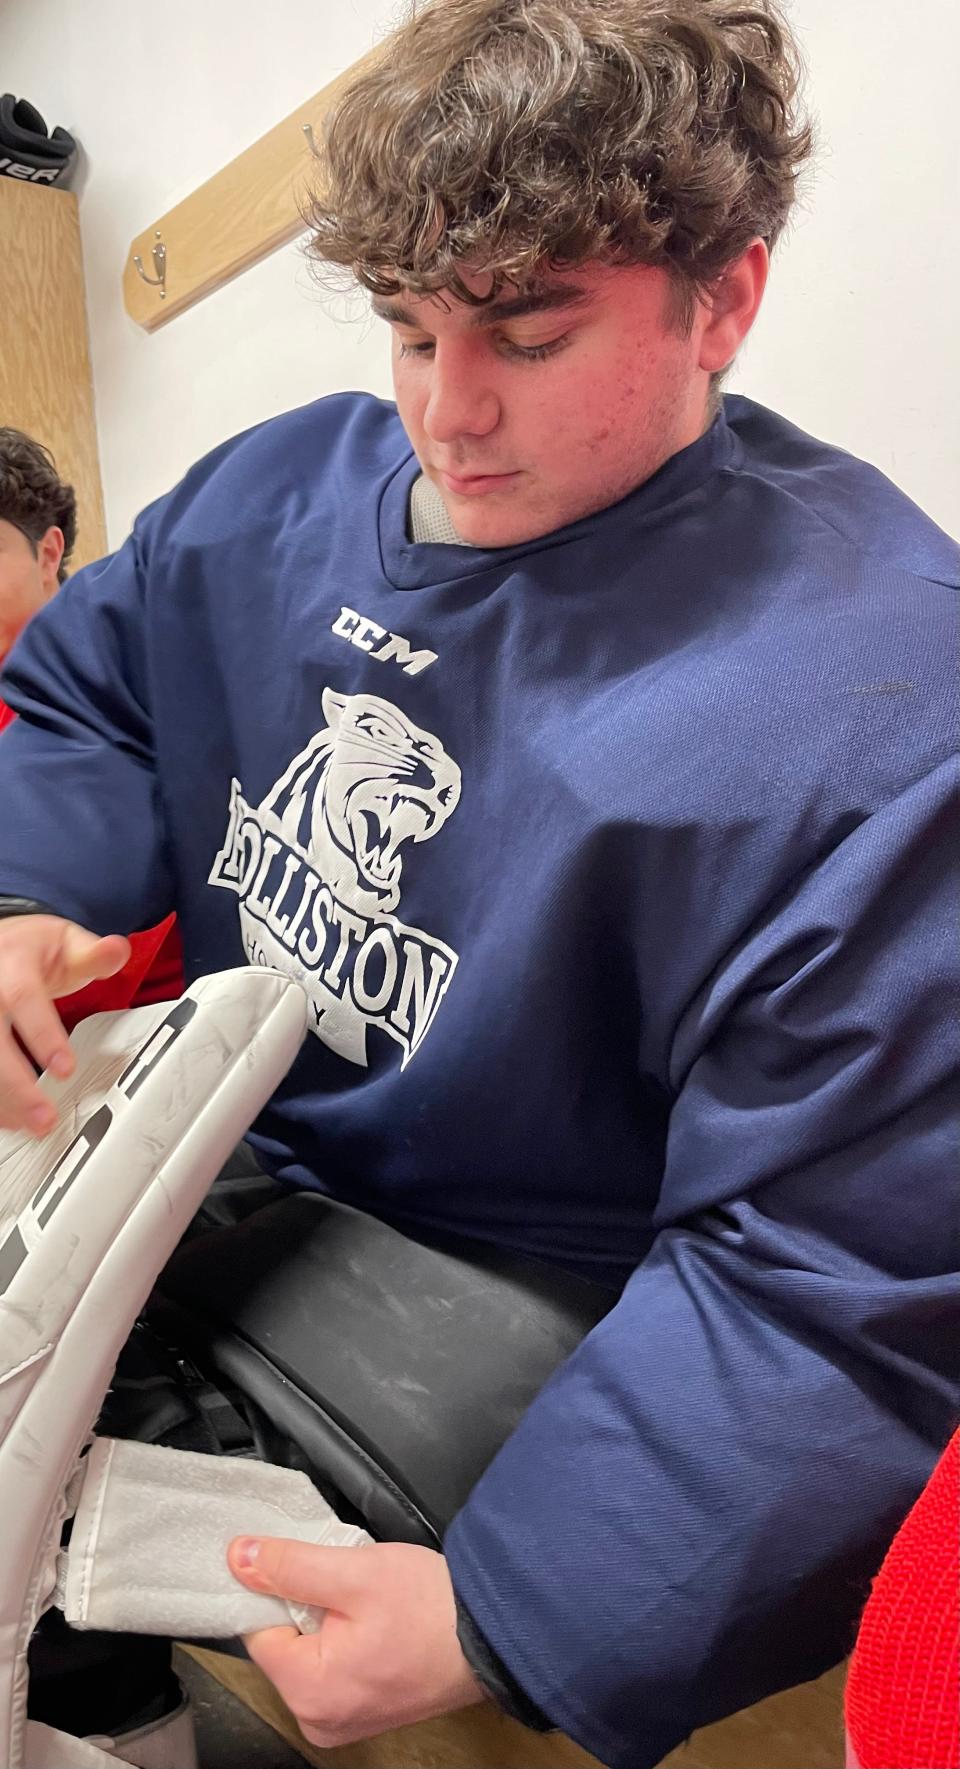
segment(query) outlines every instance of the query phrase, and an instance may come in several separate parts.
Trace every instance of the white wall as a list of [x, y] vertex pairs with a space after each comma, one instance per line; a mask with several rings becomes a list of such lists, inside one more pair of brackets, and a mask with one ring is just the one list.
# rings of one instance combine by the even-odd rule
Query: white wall
[[[0, 75], [4, 89], [29, 98], [52, 123], [69, 126], [83, 142], [87, 159], [79, 185], [102, 470], [111, 543], [119, 543], [138, 508], [172, 484], [186, 466], [217, 441], [262, 418], [337, 388], [390, 392], [383, 328], [355, 318], [340, 324], [316, 291], [298, 246], [286, 248], [150, 337], [128, 320], [121, 302], [121, 275], [130, 239], [372, 45], [403, 10], [398, 0], [170, 0], [160, 8], [136, 0], [7, 0], [0, 4]], [[957, 185], [952, 137], [960, 16], [954, 0], [917, 0], [908, 10], [884, 0], [792, 0], [792, 14], [806, 52], [822, 147], [808, 198], [777, 263], [763, 313], [733, 382], [804, 426], [876, 462], [952, 533], [960, 534], [960, 353], [956, 345]]]

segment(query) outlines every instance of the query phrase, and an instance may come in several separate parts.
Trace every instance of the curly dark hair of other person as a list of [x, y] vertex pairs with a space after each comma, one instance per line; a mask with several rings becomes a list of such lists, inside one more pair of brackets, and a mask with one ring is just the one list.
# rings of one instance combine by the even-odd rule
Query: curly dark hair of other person
[[[319, 154], [319, 186], [304, 214], [312, 235], [307, 251], [320, 267], [342, 267], [376, 295], [449, 291], [465, 302], [482, 305], [506, 284], [527, 285], [546, 269], [567, 270], [589, 261], [664, 267], [676, 291], [671, 323], [688, 330], [698, 301], [758, 235], [773, 247], [787, 220], [813, 139], [798, 102], [802, 72], [798, 48], [774, 0], [431, 0], [396, 32], [373, 67], [351, 85], [328, 117]], [[490, 272], [492, 286], [480, 297], [460, 280], [462, 269]]]
[[75, 491], [59, 478], [53, 457], [48, 449], [22, 432], [12, 427], [0, 427], [0, 519], [10, 522], [24, 534], [36, 555], [40, 541], [51, 526], [59, 527], [64, 537], [64, 552], [58, 574], [61, 584], [65, 579], [67, 562], [75, 544], [77, 527]]

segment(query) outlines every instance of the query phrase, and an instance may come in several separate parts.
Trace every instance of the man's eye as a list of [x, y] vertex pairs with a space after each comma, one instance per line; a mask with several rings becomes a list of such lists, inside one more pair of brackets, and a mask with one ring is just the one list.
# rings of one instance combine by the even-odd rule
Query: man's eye
[[501, 347], [508, 356], [525, 361], [541, 361], [553, 355], [566, 346], [570, 334], [563, 334], [558, 337], [539, 344], [523, 345], [507, 338], [502, 338]]
[[[498, 339], [498, 347], [504, 355], [515, 360], [527, 362], [542, 361], [563, 349], [569, 341], [569, 334], [563, 334], [558, 337], [540, 344], [525, 345], [505, 337]], [[435, 347], [435, 341], [431, 339], [419, 342], [415, 342], [398, 339], [400, 358], [424, 357], [432, 353]]]

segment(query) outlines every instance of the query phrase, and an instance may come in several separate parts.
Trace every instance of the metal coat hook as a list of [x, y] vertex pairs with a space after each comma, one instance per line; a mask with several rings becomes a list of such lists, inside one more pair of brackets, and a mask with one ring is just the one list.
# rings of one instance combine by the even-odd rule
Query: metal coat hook
[[306, 137], [309, 151], [315, 158], [318, 151], [316, 145], [312, 125], [308, 123], [302, 125], [303, 132]]
[[165, 299], [166, 263], [166, 247], [162, 239], [161, 232], [157, 228], [156, 233], [156, 242], [153, 247], [151, 255], [157, 275], [153, 277], [147, 276], [139, 253], [134, 255], [133, 262], [142, 280], [151, 286], [159, 286], [161, 299]]

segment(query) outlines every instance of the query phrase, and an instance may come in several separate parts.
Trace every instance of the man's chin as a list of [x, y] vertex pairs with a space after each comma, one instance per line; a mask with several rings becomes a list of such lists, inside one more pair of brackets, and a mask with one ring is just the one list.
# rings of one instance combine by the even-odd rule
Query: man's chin
[[541, 513], [539, 516], [516, 506], [508, 507], [505, 502], [498, 507], [493, 497], [482, 500], [444, 499], [452, 524], [464, 544], [492, 550], [523, 544], [551, 533], [555, 525]]

